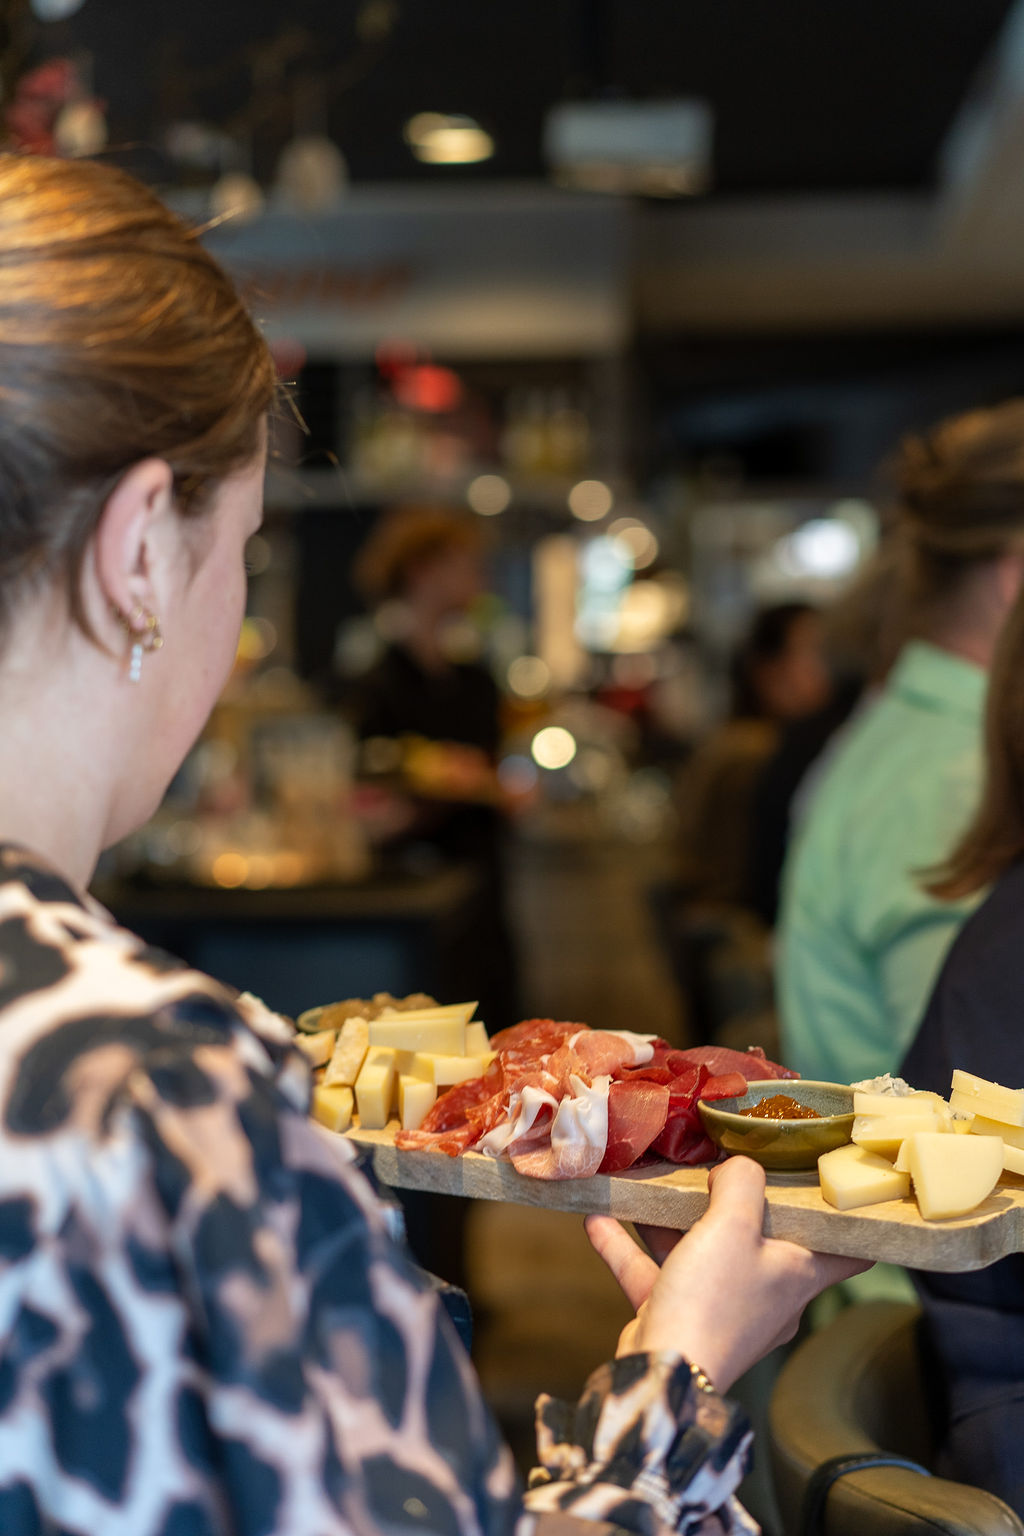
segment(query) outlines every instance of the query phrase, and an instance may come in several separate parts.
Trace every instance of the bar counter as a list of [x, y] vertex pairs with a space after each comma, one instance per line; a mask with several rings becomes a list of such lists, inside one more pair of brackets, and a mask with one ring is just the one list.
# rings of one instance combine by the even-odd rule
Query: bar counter
[[449, 997], [460, 995], [460, 959], [479, 884], [475, 871], [460, 866], [419, 874], [388, 872], [351, 885], [231, 890], [107, 879], [94, 884], [93, 893], [127, 929], [230, 985], [257, 993], [270, 1007], [291, 1016], [319, 1003], [386, 990], [401, 995], [418, 990]]

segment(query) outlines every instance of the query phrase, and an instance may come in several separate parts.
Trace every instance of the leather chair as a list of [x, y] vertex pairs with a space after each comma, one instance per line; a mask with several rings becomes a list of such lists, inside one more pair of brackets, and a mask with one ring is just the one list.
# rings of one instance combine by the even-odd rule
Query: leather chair
[[826, 1327], [797, 1346], [780, 1373], [769, 1407], [769, 1440], [776, 1495], [786, 1536], [870, 1536], [1023, 1536], [1024, 1524], [1008, 1506], [991, 1494], [902, 1466], [881, 1466], [847, 1472], [832, 1482], [813, 1526], [808, 1526], [808, 1491], [814, 1473], [833, 1458], [885, 1452], [928, 1467], [930, 1455], [930, 1411], [917, 1348], [919, 1313], [915, 1306], [890, 1302], [872, 1302], [848, 1308]]

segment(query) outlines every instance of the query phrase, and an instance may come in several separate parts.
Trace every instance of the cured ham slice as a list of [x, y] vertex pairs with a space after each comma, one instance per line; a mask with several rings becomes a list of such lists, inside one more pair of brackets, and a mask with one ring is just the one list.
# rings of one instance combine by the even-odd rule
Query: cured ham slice
[[730, 1072], [740, 1072], [747, 1081], [798, 1078], [800, 1074], [768, 1059], [760, 1047], [752, 1047], [743, 1052], [716, 1045], [705, 1045], [691, 1048], [679, 1053], [691, 1061], [706, 1066], [711, 1074], [718, 1075]]
[[570, 1095], [562, 1099], [554, 1115], [546, 1145], [524, 1147], [515, 1142], [508, 1148], [511, 1161], [518, 1172], [540, 1179], [587, 1178], [597, 1172], [604, 1156], [608, 1134], [608, 1103], [611, 1079], [608, 1075], [598, 1077], [590, 1084], [573, 1074]]
[[664, 1129], [670, 1107], [670, 1091], [668, 1085], [639, 1078], [611, 1082], [608, 1103], [608, 1129], [606, 1151], [597, 1171], [604, 1173], [616, 1173], [630, 1167], [650, 1146]]

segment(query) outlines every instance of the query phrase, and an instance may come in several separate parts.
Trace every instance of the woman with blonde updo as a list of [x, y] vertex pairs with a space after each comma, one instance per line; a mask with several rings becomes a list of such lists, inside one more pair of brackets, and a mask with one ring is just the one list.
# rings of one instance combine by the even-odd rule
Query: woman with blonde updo
[[982, 767], [981, 728], [987, 669], [1024, 575], [1024, 400], [1012, 400], [994, 408], [969, 412], [903, 444], [896, 460], [898, 546], [902, 566], [891, 622], [904, 641], [884, 687], [853, 719], [817, 787], [786, 864], [778, 952], [783, 1058], [807, 1077], [852, 1082], [895, 1070], [915, 1030], [946, 951], [978, 896], [942, 903], [923, 887], [920, 872], [943, 858], [976, 809]]
[[783, 1333], [821, 1283], [853, 1267], [762, 1237], [763, 1175], [741, 1159], [717, 1177], [710, 1213], [658, 1266], [606, 1217], [591, 1232], [639, 1313], [575, 1414], [546, 1403], [543, 1482], [524, 1496], [436, 1290], [412, 1265], [348, 1143], [309, 1120], [309, 1075], [286, 1024], [125, 933], [85, 895], [100, 851], [147, 819], [200, 729], [230, 669], [245, 605], [244, 544], [261, 522], [266, 420], [275, 389], [269, 352], [227, 278], [188, 229], [131, 178], [101, 165], [0, 156], [0, 1530], [7, 1536], [334, 1536], [404, 1530], [481, 1534], [565, 1524], [594, 1519], [640, 1533], [742, 1525], [732, 1499], [750, 1440], [741, 1413], [716, 1395]]

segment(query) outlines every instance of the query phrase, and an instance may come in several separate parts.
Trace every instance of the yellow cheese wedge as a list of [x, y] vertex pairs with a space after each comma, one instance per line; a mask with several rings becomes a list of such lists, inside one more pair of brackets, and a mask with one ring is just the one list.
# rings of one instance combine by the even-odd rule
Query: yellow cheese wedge
[[339, 1031], [335, 1047], [324, 1076], [324, 1082], [328, 1085], [342, 1084], [351, 1086], [355, 1084], [369, 1045], [369, 1025], [365, 1019], [358, 1017], [346, 1019]]
[[396, 1074], [395, 1051], [386, 1048], [370, 1047], [355, 1083], [355, 1098], [362, 1129], [381, 1129], [386, 1126], [390, 1117]]
[[489, 1053], [490, 1043], [485, 1024], [481, 1021], [472, 1021], [466, 1024], [465, 1043], [466, 1055], [479, 1056]]
[[353, 1092], [351, 1088], [343, 1085], [331, 1086], [320, 1084], [314, 1087], [312, 1102], [312, 1114], [317, 1121], [332, 1131], [342, 1132], [348, 1129], [351, 1123], [353, 1110]]
[[408, 1130], [417, 1130], [437, 1098], [437, 1089], [433, 1083], [407, 1075], [400, 1075], [399, 1080], [399, 1115], [402, 1128]]
[[1010, 1089], [958, 1069], [953, 1071], [950, 1104], [954, 1109], [981, 1115], [989, 1119], [1024, 1128], [1024, 1089]]
[[330, 1060], [335, 1047], [336, 1035], [332, 1029], [310, 1034], [300, 1034], [295, 1037], [295, 1044], [308, 1060], [312, 1068], [320, 1067]]
[[929, 1108], [927, 1112], [918, 1112], [906, 1115], [855, 1115], [851, 1135], [852, 1141], [871, 1152], [892, 1158], [897, 1155], [905, 1138], [917, 1132], [939, 1132], [945, 1130], [934, 1108]]
[[466, 1055], [465, 1038], [466, 1025], [462, 1019], [445, 1017], [411, 1021], [405, 1013], [373, 1020], [369, 1027], [369, 1045], [449, 1056], [462, 1056]]
[[824, 1154], [817, 1160], [822, 1197], [837, 1209], [846, 1210], [861, 1206], [904, 1197], [909, 1194], [910, 1179], [908, 1174], [896, 1171], [888, 1160], [851, 1143]]
[[917, 1114], [924, 1115], [934, 1113], [937, 1105], [943, 1102], [938, 1094], [922, 1091], [916, 1091], [909, 1094], [885, 1094], [870, 1092], [854, 1091], [853, 1107], [855, 1115], [880, 1115], [904, 1117]]
[[1024, 1149], [1003, 1142], [1003, 1170], [1024, 1176]]
[[907, 1139], [910, 1172], [921, 1216], [929, 1220], [945, 1219], [965, 1214], [977, 1207], [994, 1189], [1003, 1167], [1003, 1145], [996, 1137], [950, 1136], [922, 1133]]

